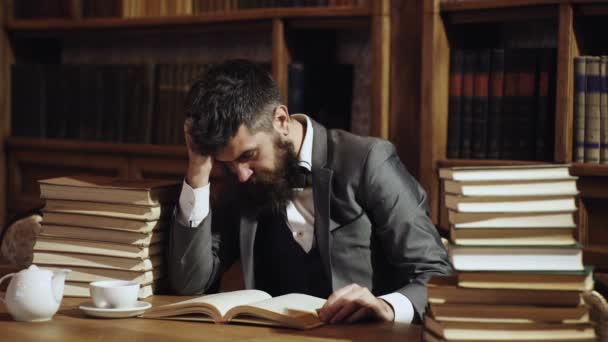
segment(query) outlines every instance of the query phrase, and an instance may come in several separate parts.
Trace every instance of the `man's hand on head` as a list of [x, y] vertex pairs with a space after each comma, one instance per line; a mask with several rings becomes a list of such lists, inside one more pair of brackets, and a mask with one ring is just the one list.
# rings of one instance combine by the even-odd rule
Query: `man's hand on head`
[[376, 297], [366, 288], [355, 284], [351, 284], [335, 291], [328, 299], [322, 308], [318, 310], [319, 317], [323, 322], [331, 324], [342, 323], [352, 323], [366, 319], [375, 319], [392, 322], [394, 319], [394, 312], [392, 307], [385, 301]]
[[209, 178], [213, 165], [213, 159], [211, 156], [201, 155], [195, 152], [192, 147], [193, 145], [190, 131], [192, 124], [192, 118], [187, 118], [184, 123], [184, 135], [185, 137], [189, 160], [188, 168], [186, 176], [186, 182], [193, 188], [197, 188], [205, 186], [209, 183]]

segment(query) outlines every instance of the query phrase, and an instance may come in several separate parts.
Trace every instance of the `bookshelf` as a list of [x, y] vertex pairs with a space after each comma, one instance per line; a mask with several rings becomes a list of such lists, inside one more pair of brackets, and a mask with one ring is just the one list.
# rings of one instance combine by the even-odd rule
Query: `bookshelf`
[[[120, 63], [207, 63], [226, 58], [249, 58], [269, 65], [285, 100], [288, 96], [289, 64], [297, 60], [323, 61], [327, 57], [339, 62], [356, 64], [354, 74], [366, 84], [359, 93], [358, 114], [352, 114], [364, 122], [360, 133], [389, 138], [398, 132], [391, 131], [389, 123], [393, 114], [390, 110], [391, 44], [396, 38], [391, 32], [391, 22], [396, 20], [390, 9], [398, 2], [387, 0], [357, 2], [364, 5], [348, 6], [266, 8], [210, 12], [185, 15], [127, 18], [115, 17], [95, 18], [83, 17], [76, 14], [63, 18], [17, 19], [13, 17], [13, 1], [1, 0], [0, 24], [3, 28], [0, 38], [0, 91], [1, 139], [6, 142], [4, 151], [0, 155], [1, 174], [0, 187], [7, 195], [0, 199], [0, 219], [4, 222], [13, 215], [40, 205], [36, 179], [68, 174], [89, 174], [112, 175], [133, 178], [163, 178], [182, 179], [188, 156], [183, 146], [103, 142], [78, 139], [45, 139], [11, 136], [11, 64], [23, 62], [59, 64], [68, 63]], [[335, 46], [330, 57], [321, 49], [315, 49], [315, 45]], [[204, 54], [201, 45], [214, 51], [208, 55]], [[72, 0], [71, 4], [75, 9], [80, 0]]]
[[[521, 31], [527, 32], [522, 47], [548, 47], [555, 50], [555, 73], [549, 86], [554, 90], [552, 119], [547, 127], [552, 133], [551, 157], [545, 161], [559, 163], [572, 163], [571, 173], [579, 178], [578, 238], [585, 248], [586, 263], [595, 264], [598, 271], [606, 271], [606, 257], [608, 253], [608, 238], [606, 209], [608, 205], [608, 168], [605, 164], [573, 163], [574, 126], [574, 57], [582, 55], [599, 55], [606, 54], [608, 47], [600, 37], [607, 27], [608, 4], [604, 1], [582, 0], [534, 0], [530, 1], [476, 0], [464, 1], [430, 0], [424, 2], [423, 17], [421, 89], [419, 156], [418, 178], [429, 193], [434, 220], [442, 230], [448, 229], [447, 212], [442, 203], [442, 192], [437, 170], [442, 167], [486, 165], [514, 165], [524, 163], [535, 163], [544, 161], [472, 159], [451, 159], [447, 157], [449, 97], [450, 58], [452, 50], [463, 46], [461, 39], [464, 34], [469, 40], [467, 48], [485, 48], [508, 47], [513, 40], [521, 39], [523, 34], [512, 34]], [[533, 41], [540, 36], [540, 41]]]

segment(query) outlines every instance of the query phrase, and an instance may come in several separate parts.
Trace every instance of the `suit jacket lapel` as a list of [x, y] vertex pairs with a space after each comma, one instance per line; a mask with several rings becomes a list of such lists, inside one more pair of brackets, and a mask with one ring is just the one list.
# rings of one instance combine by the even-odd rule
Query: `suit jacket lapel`
[[324, 270], [329, 279], [331, 279], [331, 264], [330, 260], [331, 238], [329, 226], [330, 222], [330, 207], [331, 185], [333, 171], [326, 167], [327, 157], [328, 153], [327, 148], [327, 132], [325, 128], [311, 119], [313, 126], [313, 142], [312, 165], [313, 189], [313, 194], [315, 217], [315, 236], [319, 253], [323, 264]]

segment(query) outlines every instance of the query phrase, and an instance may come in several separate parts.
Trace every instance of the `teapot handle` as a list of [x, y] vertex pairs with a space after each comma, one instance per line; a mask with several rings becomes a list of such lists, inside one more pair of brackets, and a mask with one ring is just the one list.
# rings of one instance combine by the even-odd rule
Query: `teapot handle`
[[[0, 279], [0, 284], [6, 279], [15, 275], [15, 273], [11, 273], [6, 275], [1, 278]], [[5, 299], [0, 297], [0, 302], [3, 302], [1, 303], [6, 304], [5, 301]]]

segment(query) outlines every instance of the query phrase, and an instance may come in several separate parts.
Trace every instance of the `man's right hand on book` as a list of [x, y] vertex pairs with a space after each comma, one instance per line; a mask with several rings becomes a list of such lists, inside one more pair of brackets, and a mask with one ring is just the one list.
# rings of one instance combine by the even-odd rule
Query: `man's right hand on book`
[[184, 134], [189, 158], [189, 162], [186, 177], [186, 182], [193, 188], [197, 188], [205, 186], [209, 183], [209, 178], [213, 165], [213, 157], [202, 155], [194, 151], [192, 147], [193, 145], [192, 138], [190, 134], [190, 129], [192, 125], [192, 118], [187, 118], [184, 123]]

